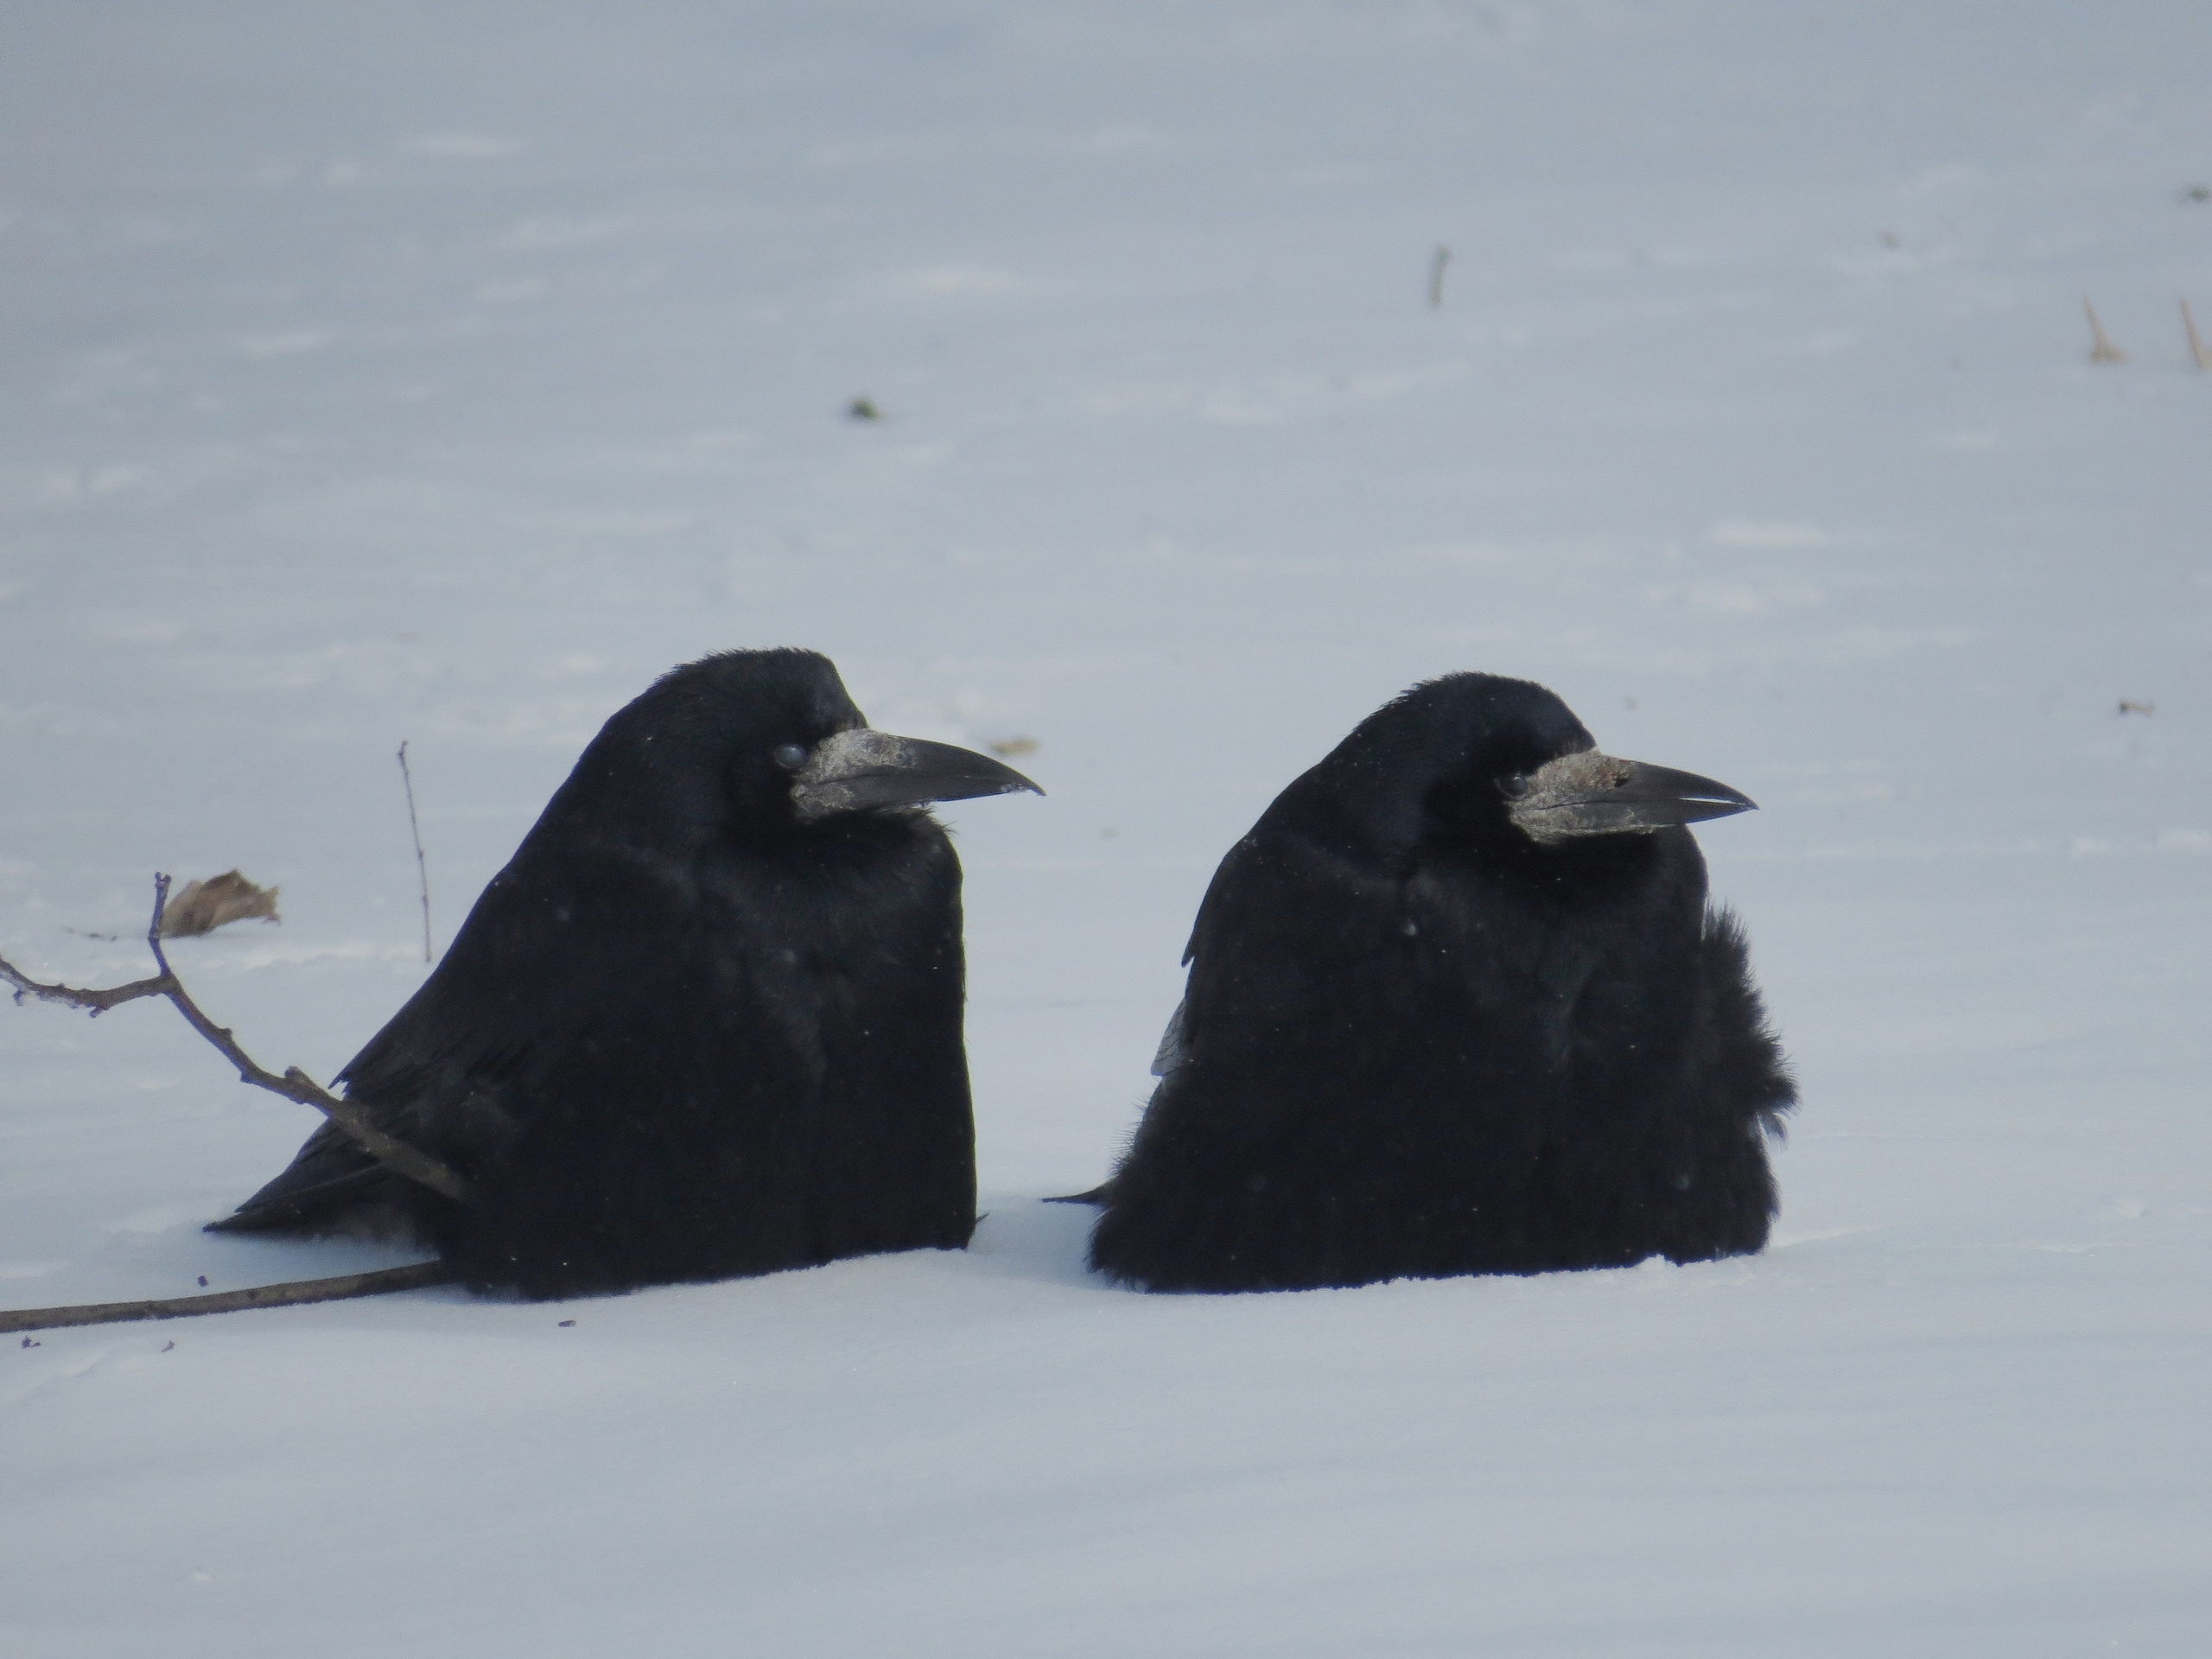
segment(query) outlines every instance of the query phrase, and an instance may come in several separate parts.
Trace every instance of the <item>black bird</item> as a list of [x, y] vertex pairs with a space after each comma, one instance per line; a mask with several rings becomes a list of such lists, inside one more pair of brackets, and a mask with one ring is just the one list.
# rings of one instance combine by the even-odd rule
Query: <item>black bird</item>
[[1686, 823], [1751, 809], [1748, 798], [1707, 779], [1607, 757], [1558, 696], [1528, 683], [1468, 672], [1421, 684], [1378, 711], [1280, 796], [1217, 868], [1187, 948], [1188, 987], [1153, 1067], [1161, 1078], [1118, 1170], [1086, 1199], [1103, 1205], [1090, 1245], [1094, 1268], [1145, 1289], [1226, 1291], [1353, 1285], [1398, 1277], [1608, 1267], [1662, 1255], [1679, 1262], [1758, 1251], [1777, 1207], [1764, 1141], [1796, 1096], [1750, 976], [1744, 936], [1727, 912], [1707, 908], [1705, 864]]
[[449, 1164], [473, 1187], [461, 1205], [396, 1177], [330, 1124], [313, 1134], [289, 1167], [215, 1230], [405, 1232], [435, 1246], [467, 1284], [539, 1298], [766, 1272], [873, 1252], [965, 1245], [976, 1223], [972, 1116], [964, 1049], [961, 870], [944, 830], [917, 804], [1038, 788], [1010, 768], [968, 750], [869, 730], [829, 659], [808, 651], [728, 652], [674, 670], [607, 721], [418, 992], [340, 1075], [379, 1128]]

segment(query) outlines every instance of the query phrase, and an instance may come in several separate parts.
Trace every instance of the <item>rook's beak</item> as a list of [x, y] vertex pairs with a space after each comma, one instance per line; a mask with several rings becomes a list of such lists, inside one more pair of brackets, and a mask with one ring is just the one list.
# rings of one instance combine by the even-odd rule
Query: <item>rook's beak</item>
[[862, 727], [838, 733], [821, 742], [794, 776], [791, 794], [800, 817], [810, 821], [847, 811], [959, 799], [1024, 791], [1044, 794], [1034, 782], [989, 757], [954, 746], [893, 735]]
[[1558, 758], [1530, 774], [1525, 792], [1510, 804], [1509, 814], [1518, 827], [1541, 844], [1585, 836], [1651, 831], [1755, 810], [1755, 803], [1740, 792], [1707, 778], [1586, 751]]

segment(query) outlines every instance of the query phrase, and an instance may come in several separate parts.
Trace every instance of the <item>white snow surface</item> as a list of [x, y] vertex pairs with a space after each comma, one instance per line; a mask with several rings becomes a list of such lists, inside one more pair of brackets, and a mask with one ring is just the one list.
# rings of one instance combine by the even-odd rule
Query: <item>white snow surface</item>
[[[415, 871], [394, 750], [408, 739], [442, 941], [607, 714], [671, 664], [735, 645], [823, 648], [881, 728], [972, 744], [1027, 734], [1048, 796], [960, 804], [984, 1220], [972, 1248], [555, 1306], [460, 1293], [49, 1333], [0, 1351], [0, 1647], [26, 1656], [2044, 1655], [2202, 1652], [2212, 1627], [2212, 1127], [2205, 995], [2212, 849], [2212, 378], [2190, 364], [2176, 300], [2212, 325], [2212, 9], [2200, 4], [915, 0], [910, 4], [10, 3], [0, 33], [0, 951], [79, 984], [138, 976], [153, 870], [281, 883], [284, 918], [175, 946], [189, 986], [263, 1062], [329, 1077], [422, 980]], [[1192, 911], [1214, 863], [1282, 785], [1404, 685], [1463, 667], [1530, 676], [1560, 691], [1611, 751], [1725, 779], [1763, 806], [1701, 834], [1802, 1081], [1775, 1244], [1748, 1261], [1230, 1298], [1140, 1296], [1084, 1273], [1085, 1211], [1039, 1202], [1099, 1179], [1136, 1118]], [[397, 1262], [372, 1246], [205, 1236], [313, 1128], [313, 1115], [239, 1084], [168, 1007], [0, 1007], [0, 1297], [9, 1306], [188, 1294]], [[2130, 361], [2090, 364], [2085, 296]]]

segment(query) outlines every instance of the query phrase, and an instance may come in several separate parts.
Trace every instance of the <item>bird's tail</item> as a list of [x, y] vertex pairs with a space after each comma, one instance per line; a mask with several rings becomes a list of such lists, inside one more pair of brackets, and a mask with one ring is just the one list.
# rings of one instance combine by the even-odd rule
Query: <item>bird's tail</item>
[[1047, 1197], [1042, 1201], [1049, 1203], [1069, 1204], [1083, 1204], [1102, 1206], [1107, 1202], [1113, 1182], [1109, 1180], [1086, 1192], [1076, 1194]]
[[327, 1122], [308, 1140], [289, 1166], [240, 1205], [235, 1213], [207, 1224], [206, 1231], [245, 1233], [271, 1232], [316, 1235], [340, 1233], [391, 1239], [415, 1236], [412, 1184], [399, 1177]]

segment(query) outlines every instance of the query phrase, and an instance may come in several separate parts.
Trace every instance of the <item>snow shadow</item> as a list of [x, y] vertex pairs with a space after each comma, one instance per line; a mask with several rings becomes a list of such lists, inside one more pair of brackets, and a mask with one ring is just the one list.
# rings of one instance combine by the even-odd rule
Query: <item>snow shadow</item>
[[1036, 1194], [988, 1193], [979, 1206], [984, 1214], [965, 1254], [965, 1259], [990, 1275], [1122, 1294], [1118, 1287], [1087, 1268], [1084, 1261], [1090, 1231], [1098, 1212], [1091, 1205], [1049, 1203]]

